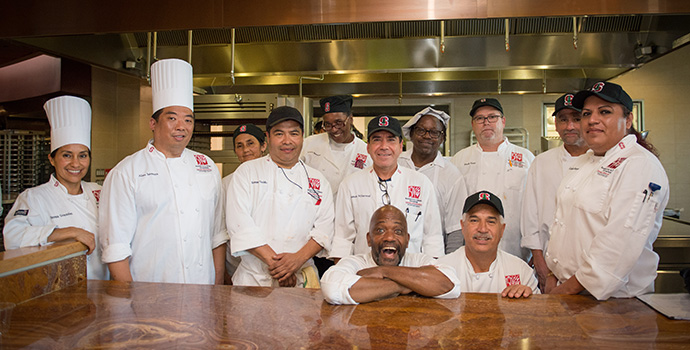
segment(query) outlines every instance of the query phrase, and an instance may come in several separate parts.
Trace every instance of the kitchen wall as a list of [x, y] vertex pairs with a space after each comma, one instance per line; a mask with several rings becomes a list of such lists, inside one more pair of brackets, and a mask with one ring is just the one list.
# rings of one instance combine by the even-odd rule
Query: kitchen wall
[[[659, 151], [661, 161], [669, 178], [671, 193], [668, 207], [675, 208], [683, 208], [690, 211], [690, 147], [690, 137], [688, 133], [688, 114], [690, 110], [690, 45], [686, 46], [651, 62], [634, 71], [629, 72], [611, 81], [623, 86], [633, 99], [642, 99], [644, 103], [645, 129], [650, 130], [649, 139]], [[681, 214], [681, 219], [690, 220], [690, 212]]]
[[[690, 158], [690, 138], [684, 125], [690, 105], [690, 64], [690, 46], [686, 46], [611, 81], [622, 85], [634, 99], [644, 100], [645, 129], [650, 130], [649, 140], [659, 149], [661, 161], [669, 177], [672, 192], [669, 207], [690, 209], [690, 162], [682, 160]], [[93, 150], [92, 181], [96, 180], [95, 169], [111, 168], [128, 155], [142, 148], [151, 136], [148, 122], [151, 112], [151, 89], [142, 80], [99, 68], [93, 68], [92, 77], [93, 134], [92, 138]], [[542, 126], [542, 107], [544, 102], [554, 102], [560, 94], [495, 95], [465, 95], [454, 97], [403, 98], [402, 105], [448, 104], [452, 108], [450, 155], [469, 145], [471, 127], [468, 113], [474, 100], [483, 97], [494, 97], [500, 100], [504, 108], [507, 127], [525, 127], [529, 133], [529, 149], [536, 154], [541, 147], [540, 142]], [[358, 106], [398, 105], [397, 98], [375, 99], [355, 99]], [[687, 219], [688, 214], [680, 217]]]
[[143, 148], [151, 137], [151, 132], [149, 128], [149, 120], [152, 108], [151, 89], [140, 79], [99, 68], [93, 67], [92, 72], [92, 152], [91, 181], [96, 181], [96, 169], [105, 169], [114, 167], [123, 158]]

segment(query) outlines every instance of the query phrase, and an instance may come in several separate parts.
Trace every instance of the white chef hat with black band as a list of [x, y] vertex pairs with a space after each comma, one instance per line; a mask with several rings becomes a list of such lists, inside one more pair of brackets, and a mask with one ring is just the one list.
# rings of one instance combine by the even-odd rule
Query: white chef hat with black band
[[186, 107], [193, 111], [193, 71], [192, 67], [188, 62], [178, 59], [163, 59], [152, 64], [151, 69], [151, 77], [153, 113], [165, 107], [178, 106]]
[[91, 108], [88, 102], [81, 98], [73, 96], [60, 96], [47, 101], [44, 106], [51, 128], [51, 153], [62, 146], [70, 144], [81, 144], [90, 149], [91, 129]]

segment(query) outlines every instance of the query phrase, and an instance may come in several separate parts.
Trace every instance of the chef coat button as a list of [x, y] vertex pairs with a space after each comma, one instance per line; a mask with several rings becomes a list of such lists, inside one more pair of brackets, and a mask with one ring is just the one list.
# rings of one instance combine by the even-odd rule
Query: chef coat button
[[197, 213], [201, 211], [200, 210], [199, 208], [195, 208], [195, 210]]
[[558, 259], [554, 258], [553, 261], [554, 263], [558, 264], [559, 263]]
[[180, 210], [180, 214], [184, 215], [184, 211], [182, 210]]
[[545, 255], [547, 257], [549, 257], [549, 252], [546, 252]]

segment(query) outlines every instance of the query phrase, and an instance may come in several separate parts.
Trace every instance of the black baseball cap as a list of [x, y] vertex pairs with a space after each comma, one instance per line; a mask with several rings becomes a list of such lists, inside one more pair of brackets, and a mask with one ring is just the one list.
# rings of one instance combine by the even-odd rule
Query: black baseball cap
[[576, 94], [570, 93], [566, 93], [558, 98], [556, 101], [555, 106], [555, 110], [552, 115], [554, 116], [560, 111], [567, 108], [574, 110], [578, 112], [581, 112], [581, 110], [573, 106], [573, 99], [575, 95]]
[[266, 130], [269, 131], [272, 127], [281, 122], [288, 120], [293, 120], [297, 122], [302, 130], [304, 129], [303, 118], [300, 112], [296, 109], [292, 107], [286, 106], [282, 106], [274, 109], [269, 115], [266, 124]]
[[469, 211], [478, 204], [487, 204], [495, 208], [499, 213], [503, 217], [505, 217], [503, 208], [502, 203], [499, 197], [488, 191], [481, 191], [469, 196], [466, 200], [464, 204], [463, 210], [463, 214]]
[[233, 133], [233, 139], [237, 138], [241, 134], [249, 134], [253, 136], [262, 144], [265, 142], [265, 134], [260, 128], [253, 124], [249, 123], [247, 124], [243, 124], [237, 127]]
[[501, 114], [503, 114], [503, 110], [501, 105], [499, 101], [497, 99], [491, 98], [482, 98], [474, 101], [472, 108], [470, 112], [470, 116], [474, 116], [476, 110], [480, 108], [485, 106], [489, 106], [495, 108], [501, 112]]
[[582, 109], [587, 98], [594, 95], [606, 101], [623, 105], [629, 110], [632, 111], [633, 107], [633, 103], [631, 97], [624, 91], [620, 85], [608, 82], [596, 82], [590, 89], [581, 91], [576, 94], [575, 95], [572, 103], [575, 108]]
[[353, 99], [351, 95], [337, 95], [324, 98], [319, 101], [322, 109], [324, 113], [328, 113], [341, 112], [347, 115], [351, 114], [351, 108], [353, 103]]
[[383, 130], [388, 131], [395, 136], [402, 138], [402, 129], [399, 121], [395, 118], [391, 117], [387, 115], [380, 115], [377, 117], [372, 119], [368, 124], [367, 132], [368, 134], [368, 139], [376, 132]]

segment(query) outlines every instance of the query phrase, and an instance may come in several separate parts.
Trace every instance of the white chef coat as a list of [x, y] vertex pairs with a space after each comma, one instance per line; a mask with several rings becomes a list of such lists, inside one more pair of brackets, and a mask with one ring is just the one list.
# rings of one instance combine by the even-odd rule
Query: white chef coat
[[541, 293], [538, 287], [538, 282], [533, 270], [521, 259], [500, 249], [497, 250], [496, 258], [490, 266], [489, 271], [485, 272], [476, 273], [466, 255], [465, 245], [454, 252], [438, 259], [438, 263], [453, 267], [457, 274], [457, 277], [460, 282], [460, 287], [462, 292], [486, 293], [501, 293], [508, 285], [521, 284], [527, 286], [532, 289], [533, 294], [539, 294]]
[[415, 170], [427, 176], [431, 181], [436, 191], [436, 195], [439, 207], [441, 211], [442, 227], [445, 234], [461, 229], [462, 208], [465, 200], [468, 197], [467, 188], [464, 178], [457, 168], [439, 152], [433, 161], [417, 169], [411, 158], [412, 150], [409, 150], [402, 153], [398, 160], [398, 164], [404, 167]]
[[[226, 243], [226, 258], [225, 265], [226, 273], [232, 277], [238, 266], [241, 260], [239, 257], [232, 256], [231, 242], [229, 239]], [[223, 216], [222, 225], [225, 230], [227, 230], [226, 221], [226, 200], [227, 194], [231, 179], [233, 174], [232, 173], [222, 178], [222, 194], [221, 198], [223, 210]]]
[[[441, 223], [440, 211], [432, 183], [427, 177], [413, 170], [399, 166], [387, 184], [391, 204], [401, 210], [406, 217], [410, 239], [407, 251], [413, 253], [424, 253], [435, 257], [444, 255], [444, 247]], [[328, 257], [340, 258], [350, 255], [368, 253], [370, 249], [367, 242], [366, 235], [369, 230], [370, 219], [376, 209], [383, 206], [382, 196], [384, 192], [380, 191], [377, 172], [371, 167], [364, 171], [355, 173], [346, 178], [341, 184], [336, 201], [335, 233], [333, 239], [333, 245]]]
[[520, 224], [522, 236], [521, 246], [529, 249], [546, 251], [549, 239], [549, 230], [554, 218], [556, 205], [556, 194], [560, 183], [566, 173], [578, 170], [573, 164], [578, 157], [574, 157], [562, 146], [549, 150], [537, 156], [529, 169], [523, 198]]
[[498, 148], [497, 152], [484, 152], [479, 144], [472, 145], [458, 152], [450, 161], [457, 166], [465, 178], [469, 194], [473, 194], [482, 190], [487, 190], [500, 197], [504, 208], [506, 228], [502, 239], [499, 245], [500, 249], [527, 260], [531, 253], [528, 249], [521, 248], [520, 217], [522, 205], [522, 197], [528, 170], [535, 157], [530, 151], [511, 143], [505, 138]]
[[335, 197], [340, 184], [344, 178], [353, 173], [371, 166], [373, 162], [367, 151], [367, 146], [365, 142], [355, 136], [353, 141], [343, 146], [341, 150], [334, 152], [333, 148], [339, 146], [332, 143], [327, 133], [322, 133], [307, 137], [304, 141], [300, 159], [307, 165], [320, 171], [327, 179]]
[[[300, 161], [291, 169], [279, 168], [269, 155], [261, 158], [245, 162], [233, 173], [226, 199], [227, 208], [226, 217], [231, 240], [232, 255], [241, 257], [241, 262], [233, 277], [233, 285], [260, 286], [279, 286], [271, 276], [266, 265], [259, 259], [247, 250], [268, 244], [276, 253], [296, 253], [312, 238], [326, 250], [330, 248], [333, 232], [334, 211], [332, 193], [326, 177], [317, 170], [305, 165]], [[313, 265], [312, 258], [302, 268]], [[296, 274], [299, 286], [301, 282], [301, 274]]]
[[[669, 182], [663, 167], [657, 158], [638, 144], [634, 135], [627, 135], [603, 156], [596, 156], [590, 150], [573, 164], [581, 170], [567, 174], [558, 189], [556, 215], [551, 230], [551, 237], [545, 259], [549, 268], [562, 284], [574, 275], [587, 291], [601, 301], [612, 297], [631, 297], [652, 292], [659, 258], [652, 248], [662, 224], [663, 211], [669, 199]], [[651, 188], [658, 184], [661, 188], [652, 193]]]
[[[5, 219], [5, 225], [3, 231], [5, 248], [10, 249], [32, 246], [53, 244], [46, 241], [56, 228], [77, 227], [94, 234], [97, 242], [98, 236], [98, 209], [101, 186], [95, 183], [81, 181], [82, 194], [71, 195], [63, 185], [57, 180], [53, 174], [48, 182], [33, 188], [27, 189], [18, 196], [12, 208]], [[108, 267], [101, 262], [101, 250], [97, 243], [94, 251], [86, 257], [87, 261], [87, 279], [94, 279], [109, 280]]]
[[215, 272], [212, 250], [227, 241], [228, 237], [222, 226], [221, 181], [218, 169], [211, 158], [186, 148], [178, 158], [167, 158], [150, 142], [145, 148], [125, 158], [106, 177], [100, 209], [101, 244], [103, 249], [103, 262], [108, 263], [120, 261], [130, 256], [130, 270], [134, 281], [204, 284], [214, 284]]
[[[331, 304], [359, 304], [350, 297], [349, 289], [362, 277], [356, 273], [363, 269], [378, 266], [372, 257], [371, 252], [349, 256], [343, 258], [335, 265], [328, 269], [321, 279], [322, 289], [322, 293], [326, 301]], [[399, 266], [406, 267], [411, 267], [434, 266], [453, 282], [454, 286], [450, 291], [434, 297], [437, 298], [450, 299], [459, 297], [461, 287], [455, 271], [451, 266], [439, 262], [426, 254], [405, 252]]]

